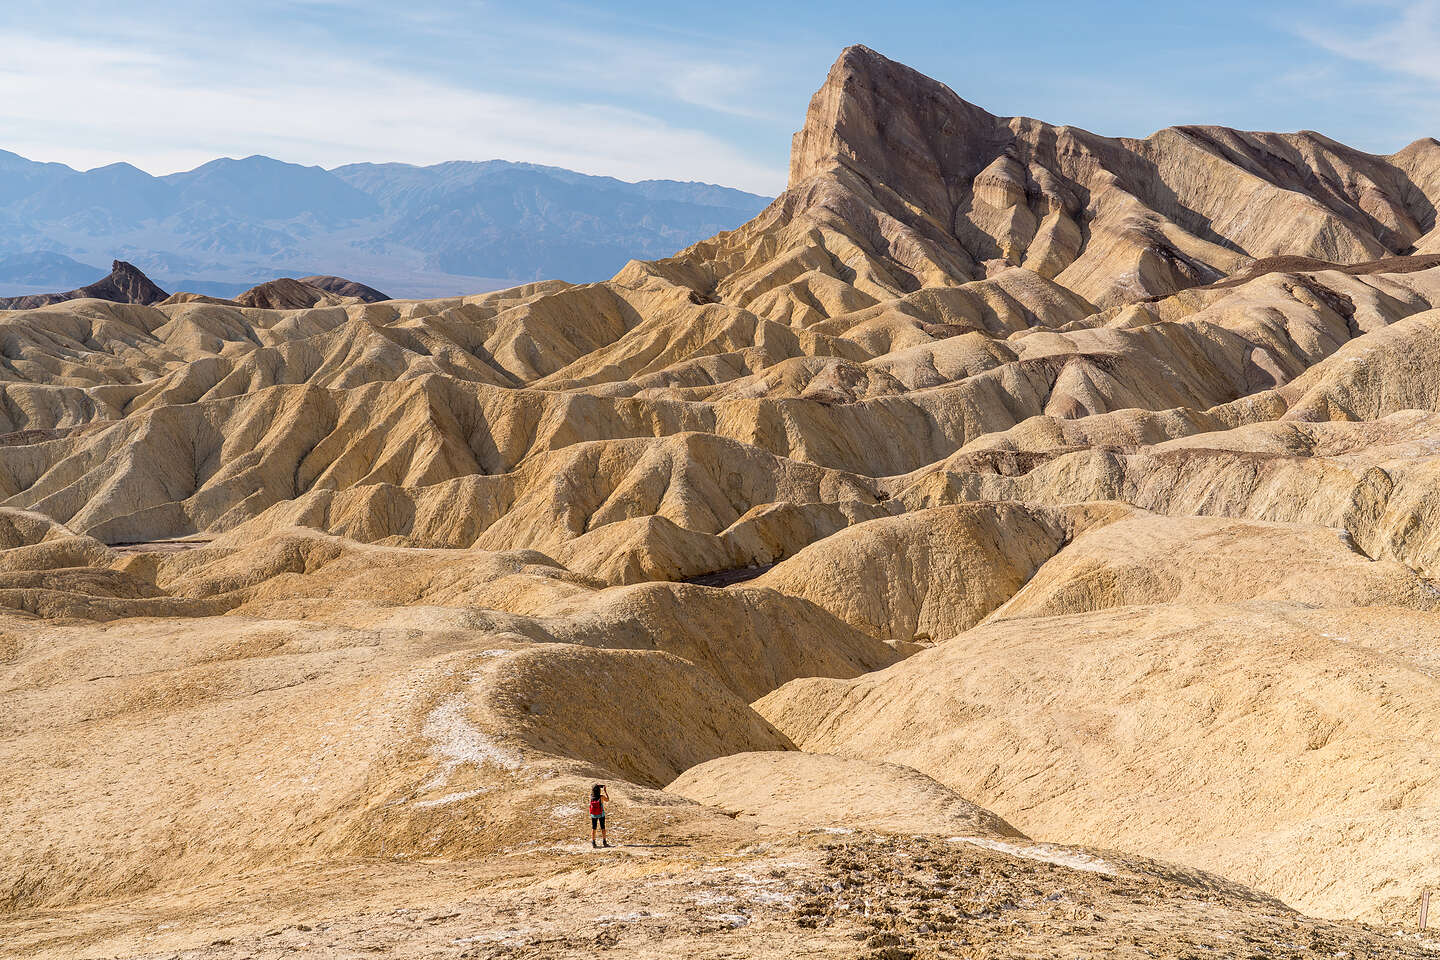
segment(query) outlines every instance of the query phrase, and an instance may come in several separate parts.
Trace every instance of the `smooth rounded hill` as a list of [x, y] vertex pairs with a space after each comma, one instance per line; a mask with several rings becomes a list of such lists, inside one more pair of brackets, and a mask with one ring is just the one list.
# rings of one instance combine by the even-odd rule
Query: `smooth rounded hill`
[[996, 815], [973, 804], [936, 781], [908, 767], [820, 754], [785, 751], [736, 753], [692, 767], [665, 787], [668, 791], [693, 800], [734, 812], [737, 816], [773, 826], [821, 829], [840, 832], [867, 829], [900, 832], [1026, 839], [1022, 833]]
[[325, 275], [318, 275], [299, 278], [299, 282], [347, 298], [353, 298], [367, 303], [388, 300], [392, 298], [365, 284], [335, 276]]
[[[281, 278], [257, 285], [236, 296], [233, 301], [241, 306], [275, 310], [298, 309], [319, 306], [329, 306], [344, 302], [345, 295], [332, 291], [326, 287], [290, 278]], [[341, 286], [348, 282], [340, 281]]]

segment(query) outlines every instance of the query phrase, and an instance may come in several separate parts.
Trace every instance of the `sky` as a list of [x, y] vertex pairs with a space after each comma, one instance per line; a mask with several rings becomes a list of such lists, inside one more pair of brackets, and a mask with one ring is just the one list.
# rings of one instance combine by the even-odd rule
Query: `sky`
[[964, 98], [998, 115], [1025, 115], [1112, 135], [1143, 136], [1165, 126], [1192, 122], [1271, 130], [1314, 129], [1364, 150], [1389, 153], [1440, 129], [1440, 0], [1332, 0], [1202, 3], [892, 2], [595, 2], [440, 0], [103, 0], [2, 0], [0, 12], [0, 149], [85, 169], [123, 160], [157, 175], [190, 168], [218, 156], [264, 155], [328, 167], [359, 161], [511, 160], [550, 164], [627, 179], [702, 180], [771, 195], [784, 189], [790, 136], [801, 125], [809, 98], [844, 45], [860, 42], [942, 81]]

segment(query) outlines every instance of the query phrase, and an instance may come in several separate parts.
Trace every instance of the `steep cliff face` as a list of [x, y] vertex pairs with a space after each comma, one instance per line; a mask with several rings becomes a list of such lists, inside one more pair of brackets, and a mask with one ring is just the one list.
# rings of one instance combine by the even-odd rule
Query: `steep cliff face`
[[1143, 140], [1109, 138], [1024, 118], [998, 118], [956, 96], [949, 88], [864, 47], [848, 48], [811, 101], [804, 128], [793, 138], [789, 189], [808, 197], [804, 213], [825, 224], [828, 212], [848, 214], [857, 199], [899, 222], [873, 240], [871, 252], [896, 261], [910, 277], [961, 283], [1009, 266], [1021, 266], [1054, 280], [1104, 308], [1219, 279], [1253, 257], [1293, 255], [1350, 263], [1415, 252], [1421, 241], [1433, 245], [1440, 186], [1440, 148], [1426, 139], [1390, 157], [1367, 155], [1312, 132], [1273, 134], [1194, 126], [1165, 129]]

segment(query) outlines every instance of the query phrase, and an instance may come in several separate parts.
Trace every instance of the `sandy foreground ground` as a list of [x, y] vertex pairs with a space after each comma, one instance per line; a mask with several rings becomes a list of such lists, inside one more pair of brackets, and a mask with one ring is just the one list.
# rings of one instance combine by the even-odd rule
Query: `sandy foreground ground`
[[587, 842], [522, 850], [472, 864], [372, 862], [239, 877], [221, 885], [109, 907], [38, 913], [0, 923], [0, 957], [275, 958], [294, 956], [339, 957], [564, 958], [600, 955], [642, 958], [710, 957], [1027, 958], [1072, 957], [1399, 958], [1440, 956], [1440, 936], [1305, 918], [1271, 899], [1209, 876], [1149, 862], [1026, 842], [861, 833], [836, 829], [779, 835], [739, 844], [715, 838], [627, 840], [619, 829], [615, 848], [593, 851]]

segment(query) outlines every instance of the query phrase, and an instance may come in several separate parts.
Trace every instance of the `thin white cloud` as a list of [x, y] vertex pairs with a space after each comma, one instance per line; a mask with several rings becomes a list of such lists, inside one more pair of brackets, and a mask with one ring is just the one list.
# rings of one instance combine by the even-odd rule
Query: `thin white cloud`
[[755, 105], [752, 97], [736, 98], [736, 92], [753, 90], [759, 85], [760, 71], [752, 66], [737, 66], [719, 63], [679, 64], [670, 75], [668, 83], [673, 96], [680, 101], [715, 111], [752, 119], [776, 119], [772, 112]]
[[1440, 3], [1435, 0], [1346, 0], [1344, 17], [1331, 16], [1323, 23], [1345, 22], [1344, 26], [1276, 21], [1276, 25], [1337, 58], [1326, 61], [1296, 64], [1272, 78], [1256, 96], [1269, 96], [1309, 114], [1307, 125], [1360, 148], [1384, 154], [1398, 149], [1420, 137], [1434, 134], [1440, 126], [1440, 66], [1433, 54], [1440, 46]]
[[1308, 24], [1300, 25], [1296, 31], [1302, 37], [1330, 52], [1354, 61], [1363, 62], [1387, 71], [1405, 74], [1440, 84], [1440, 0], [1412, 0], [1412, 2], [1369, 4], [1376, 10], [1375, 25], [1370, 29], [1347, 28], [1343, 30]]
[[[677, 126], [641, 112], [602, 104], [562, 103], [476, 90], [363, 58], [345, 58], [314, 50], [273, 50], [264, 55], [203, 62], [174, 50], [52, 39], [26, 33], [0, 31], [0, 45], [8, 54], [0, 64], [0, 147], [37, 159], [61, 161], [84, 168], [124, 159], [157, 174], [187, 168], [218, 155], [265, 153], [287, 160], [330, 166], [360, 160], [420, 162], [497, 158], [550, 164], [628, 179], [665, 178], [707, 180], [770, 194], [783, 189], [786, 172], [759, 161], [703, 130]], [[701, 88], [722, 78], [702, 78]]]
[[685, 39], [663, 42], [614, 32], [543, 29], [527, 24], [512, 24], [507, 28], [515, 42], [548, 51], [545, 63], [536, 65], [539, 71], [551, 71], [555, 62], [563, 63], [567, 78], [593, 89], [629, 97], [646, 93], [721, 114], [748, 119], [790, 123], [796, 118], [776, 116], [773, 91], [766, 88], [777, 80], [773, 66], [768, 70], [755, 61], [756, 48], [767, 49], [763, 42], [746, 49], [699, 49]]

